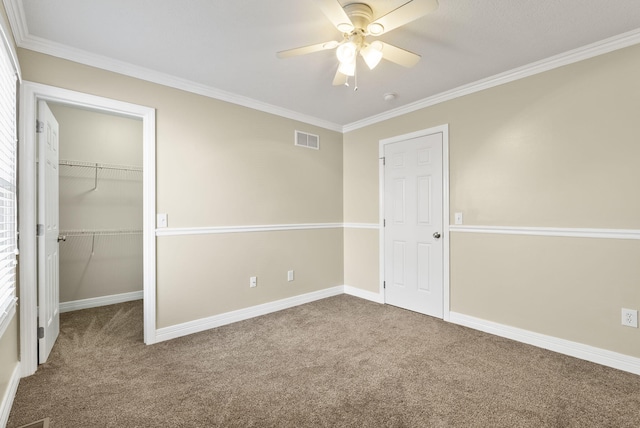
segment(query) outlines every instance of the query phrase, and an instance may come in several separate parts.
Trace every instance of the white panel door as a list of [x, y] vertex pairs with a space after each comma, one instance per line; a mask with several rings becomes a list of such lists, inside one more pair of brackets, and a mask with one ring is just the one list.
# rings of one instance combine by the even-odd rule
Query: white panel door
[[58, 124], [45, 101], [38, 101], [38, 108], [38, 236], [38, 288], [39, 364], [45, 363], [59, 333], [59, 224], [58, 167], [59, 157]]
[[384, 261], [385, 302], [389, 304], [436, 317], [443, 317], [443, 188], [443, 141], [442, 132], [384, 145], [384, 217], [385, 221], [384, 234]]

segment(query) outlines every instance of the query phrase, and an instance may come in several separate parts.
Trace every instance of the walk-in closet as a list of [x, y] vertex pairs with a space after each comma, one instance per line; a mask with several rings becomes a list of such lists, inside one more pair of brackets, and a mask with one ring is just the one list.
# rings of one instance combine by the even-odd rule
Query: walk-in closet
[[143, 162], [142, 121], [130, 118], [58, 104], [48, 104], [59, 125], [59, 224], [60, 228], [59, 267], [59, 291], [60, 311], [64, 312], [142, 298], [143, 282], [143, 179], [142, 168]]

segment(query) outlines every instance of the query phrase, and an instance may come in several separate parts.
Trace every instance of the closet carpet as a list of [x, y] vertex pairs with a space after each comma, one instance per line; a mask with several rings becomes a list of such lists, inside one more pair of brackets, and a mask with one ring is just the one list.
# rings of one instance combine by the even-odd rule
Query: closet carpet
[[102, 427], [618, 427], [640, 427], [640, 376], [619, 371], [465, 328], [404, 310], [342, 295], [151, 346], [142, 344], [142, 301], [62, 314], [60, 336], [47, 363], [41, 366], [35, 375], [21, 380], [7, 427], [14, 427], [50, 416], [51, 428]]

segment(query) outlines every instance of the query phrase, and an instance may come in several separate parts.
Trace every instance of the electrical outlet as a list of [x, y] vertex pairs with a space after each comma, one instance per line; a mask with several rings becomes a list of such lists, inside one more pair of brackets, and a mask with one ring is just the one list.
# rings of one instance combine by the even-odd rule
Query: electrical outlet
[[622, 308], [622, 325], [637, 328], [638, 326], [638, 311], [629, 309]]
[[257, 286], [257, 277], [253, 276], [254, 277], [250, 277], [250, 288], [258, 287]]
[[290, 282], [294, 280], [294, 272], [293, 270], [289, 270], [287, 274], [287, 280]]

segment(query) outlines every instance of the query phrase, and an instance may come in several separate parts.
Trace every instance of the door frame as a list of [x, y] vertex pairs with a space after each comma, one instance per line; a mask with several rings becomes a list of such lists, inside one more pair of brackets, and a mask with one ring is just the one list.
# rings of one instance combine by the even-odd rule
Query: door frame
[[155, 109], [143, 106], [27, 81], [23, 81], [20, 88], [19, 125], [19, 204], [19, 233], [20, 347], [20, 358], [21, 374], [24, 378], [36, 372], [38, 366], [37, 337], [37, 296], [38, 288], [37, 273], [38, 269], [37, 260], [36, 226], [37, 222], [36, 135], [37, 104], [40, 100], [58, 103], [80, 108], [142, 120], [143, 124], [143, 285], [144, 307], [144, 343], [149, 344], [156, 343], [156, 241], [155, 236], [156, 200], [156, 170], [155, 160], [156, 128]]
[[442, 133], [442, 170], [443, 178], [442, 182], [443, 232], [443, 318], [446, 322], [450, 320], [450, 248], [449, 217], [450, 213], [449, 188], [449, 125], [446, 124], [409, 133], [379, 140], [379, 253], [379, 293], [386, 305], [386, 295], [384, 287], [385, 269], [385, 257], [384, 220], [385, 196], [384, 151], [385, 145], [438, 133]]

